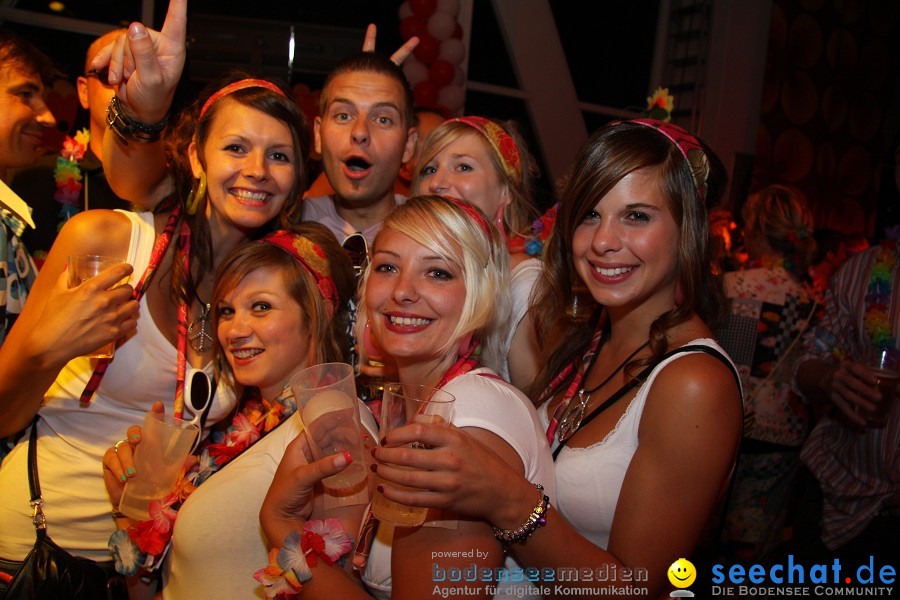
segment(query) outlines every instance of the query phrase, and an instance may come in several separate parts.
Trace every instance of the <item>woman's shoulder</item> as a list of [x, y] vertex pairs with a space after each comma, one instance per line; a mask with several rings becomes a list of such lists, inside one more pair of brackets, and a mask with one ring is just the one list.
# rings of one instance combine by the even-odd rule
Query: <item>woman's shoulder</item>
[[122, 212], [104, 209], [96, 209], [78, 213], [66, 222], [61, 231], [58, 240], [63, 244], [75, 242], [82, 254], [114, 255], [119, 256], [127, 250], [131, 235], [132, 227], [130, 218]]
[[481, 412], [499, 413], [510, 415], [517, 413], [522, 415], [534, 413], [534, 407], [528, 398], [523, 392], [501, 377], [494, 370], [484, 367], [480, 367], [455, 378], [445, 385], [444, 389], [456, 397], [458, 415], [461, 409], [467, 413], [474, 412]]

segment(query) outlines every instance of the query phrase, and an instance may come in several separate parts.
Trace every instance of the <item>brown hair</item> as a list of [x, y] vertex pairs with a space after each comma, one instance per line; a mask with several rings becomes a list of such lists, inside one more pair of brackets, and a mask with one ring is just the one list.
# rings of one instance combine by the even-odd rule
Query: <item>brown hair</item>
[[[544, 257], [545, 268], [532, 301], [532, 307], [537, 318], [538, 339], [548, 346], [546, 368], [537, 378], [530, 391], [533, 398], [544, 391], [552, 377], [565, 365], [584, 353], [591, 339], [593, 327], [572, 324], [566, 316], [566, 309], [573, 301], [573, 285], [577, 279], [572, 253], [572, 242], [575, 230], [587, 214], [626, 175], [640, 169], [653, 168], [658, 175], [660, 188], [668, 203], [679, 232], [676, 267], [676, 277], [683, 295], [682, 303], [655, 319], [650, 328], [651, 357], [631, 363], [628, 369], [655, 361], [668, 350], [666, 332], [695, 313], [710, 324], [720, 319], [725, 302], [720, 279], [715, 275], [706, 207], [699, 202], [689, 165], [675, 144], [656, 129], [629, 122], [615, 122], [597, 131], [580, 150], [565, 183], [554, 229], [547, 241]], [[725, 172], [719, 159], [704, 145], [710, 164], [709, 205], [715, 204], [724, 186]], [[595, 326], [602, 311], [597, 310], [590, 323]]]
[[803, 278], [815, 253], [816, 243], [812, 235], [814, 221], [806, 198], [800, 191], [783, 185], [773, 184], [749, 196], [742, 210], [745, 239], [765, 239], [773, 251], [785, 258], [785, 267], [799, 278]]
[[[213, 329], [218, 329], [218, 314], [215, 309], [228, 293], [235, 289], [244, 278], [257, 269], [268, 267], [279, 269], [287, 292], [299, 305], [303, 321], [315, 343], [315, 355], [310, 358], [311, 364], [330, 362], [347, 362], [349, 353], [348, 332], [350, 318], [349, 311], [349, 302], [355, 293], [356, 281], [349, 259], [329, 229], [319, 223], [305, 222], [288, 228], [291, 232], [304, 236], [316, 244], [323, 252], [328, 261], [338, 297], [338, 302], [333, 315], [329, 316], [325, 301], [312, 276], [294, 257], [274, 244], [258, 241], [242, 244], [230, 252], [217, 269], [211, 301], [213, 309]], [[214, 348], [214, 364], [225, 376], [222, 381], [233, 381], [232, 373], [216, 334]]]

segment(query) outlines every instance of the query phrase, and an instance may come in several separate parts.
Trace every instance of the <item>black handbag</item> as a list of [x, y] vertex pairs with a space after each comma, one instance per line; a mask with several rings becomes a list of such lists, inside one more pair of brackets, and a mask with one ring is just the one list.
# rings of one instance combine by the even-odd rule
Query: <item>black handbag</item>
[[42, 501], [37, 466], [37, 415], [32, 423], [28, 449], [28, 476], [36, 538], [35, 544], [18, 568], [3, 595], [2, 600], [24, 599], [97, 600], [127, 600], [127, 590], [124, 578], [116, 573], [112, 561], [101, 563], [72, 555], [52, 541], [46, 530], [47, 523], [41, 507]]

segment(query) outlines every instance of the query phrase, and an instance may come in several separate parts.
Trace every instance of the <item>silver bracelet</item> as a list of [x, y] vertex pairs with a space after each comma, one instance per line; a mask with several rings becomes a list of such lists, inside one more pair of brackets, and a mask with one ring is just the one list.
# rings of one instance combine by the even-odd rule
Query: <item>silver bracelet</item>
[[539, 484], [534, 484], [540, 495], [540, 499], [535, 507], [522, 525], [517, 528], [505, 530], [493, 527], [493, 533], [496, 539], [506, 544], [516, 542], [524, 542], [534, 533], [537, 528], [546, 524], [546, 514], [550, 507], [550, 501], [548, 496], [543, 493], [544, 487]]
[[168, 116], [158, 123], [151, 125], [140, 122], [128, 116], [124, 111], [117, 96], [112, 96], [106, 111], [106, 122], [108, 126], [125, 145], [130, 141], [143, 144], [155, 142], [159, 140], [168, 120]]

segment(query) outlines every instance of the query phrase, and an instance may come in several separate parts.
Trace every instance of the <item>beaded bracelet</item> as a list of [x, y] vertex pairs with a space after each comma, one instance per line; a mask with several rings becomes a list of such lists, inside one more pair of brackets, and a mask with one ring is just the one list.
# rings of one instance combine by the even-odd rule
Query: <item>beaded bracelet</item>
[[522, 525], [515, 529], [509, 529], [505, 530], [493, 527], [494, 537], [505, 544], [516, 542], [524, 542], [534, 533], [537, 528], [546, 524], [546, 515], [550, 505], [549, 497], [543, 493], [544, 487], [539, 484], [534, 484], [540, 494], [540, 499], [535, 507]]
[[133, 119], [126, 114], [119, 101], [118, 97], [114, 95], [110, 101], [106, 111], [106, 122], [109, 127], [126, 146], [130, 140], [143, 144], [155, 142], [159, 140], [168, 120], [168, 116], [158, 123], [152, 125], [148, 125]]

